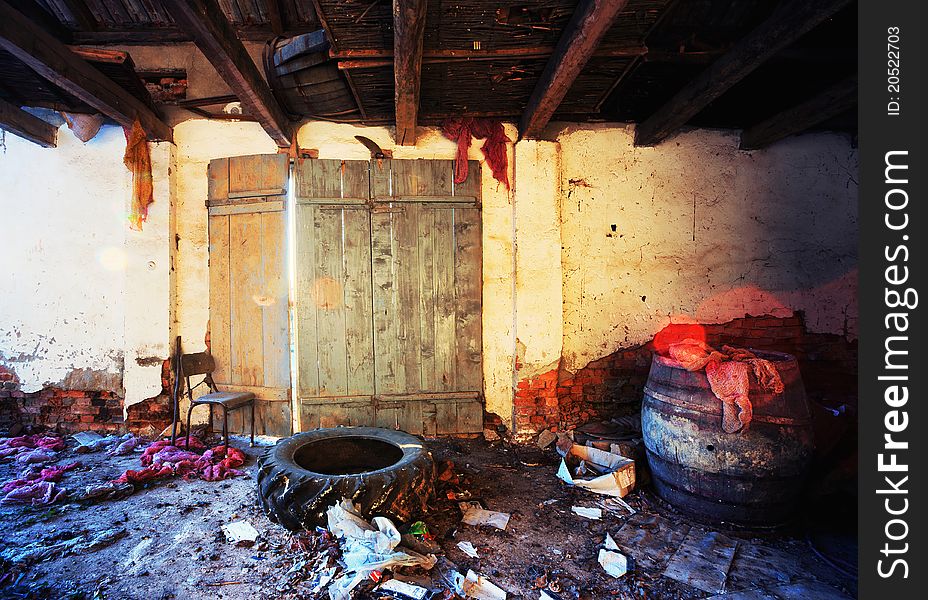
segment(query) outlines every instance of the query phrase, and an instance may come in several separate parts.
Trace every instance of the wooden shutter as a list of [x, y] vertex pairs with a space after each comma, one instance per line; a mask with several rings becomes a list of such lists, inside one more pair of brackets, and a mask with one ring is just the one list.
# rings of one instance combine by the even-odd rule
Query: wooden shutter
[[296, 304], [299, 398], [301, 410], [301, 429], [340, 425], [373, 425], [374, 355], [372, 322], [371, 260], [370, 249], [369, 173], [367, 161], [305, 160], [296, 165]]
[[[256, 433], [279, 436], [290, 435], [292, 428], [290, 393], [288, 286], [286, 251], [286, 203], [289, 172], [288, 156], [279, 154], [246, 156], [212, 160], [209, 165], [209, 199], [210, 350], [217, 364], [213, 376], [220, 389], [231, 391], [253, 391], [258, 399], [255, 407]], [[246, 409], [230, 412], [230, 429], [241, 432], [250, 431], [250, 415]]]
[[482, 432], [482, 347], [481, 326], [482, 260], [479, 162], [470, 161], [467, 181], [456, 185], [453, 181], [453, 160], [384, 160], [382, 167], [372, 162], [372, 241], [377, 425], [404, 428], [427, 434]]

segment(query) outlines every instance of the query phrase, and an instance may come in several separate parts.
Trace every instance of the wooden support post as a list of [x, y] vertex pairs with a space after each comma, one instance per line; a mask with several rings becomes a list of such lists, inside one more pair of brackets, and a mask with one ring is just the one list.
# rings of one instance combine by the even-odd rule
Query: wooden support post
[[137, 117], [150, 139], [163, 140], [172, 140], [172, 129], [150, 108], [74, 53], [63, 44], [21, 14], [4, 0], [0, 0], [0, 46], [25, 64], [42, 77], [124, 126], [131, 126]]
[[0, 99], [0, 128], [46, 148], [56, 147], [57, 128], [43, 120], [29, 113], [10, 103]]
[[396, 143], [400, 145], [415, 145], [421, 82], [421, 73], [427, 0], [393, 0], [394, 30], [394, 66], [395, 88]]
[[848, 4], [851, 0], [821, 0], [813, 2], [806, 0], [789, 0], [779, 5], [769, 18], [743, 38], [728, 52], [713, 63], [636, 128], [636, 146], [648, 146], [658, 144], [686, 123], [708, 105], [778, 52], [789, 46], [803, 35], [833, 15]]
[[251, 114], [280, 147], [289, 147], [292, 133], [292, 126], [290, 120], [273, 95], [268, 85], [219, 6], [216, 0], [164, 0], [164, 6], [182, 29], [191, 35], [199, 48]]
[[777, 114], [747, 129], [742, 133], [740, 146], [744, 151], [762, 148], [788, 136], [796, 134], [838, 115], [856, 105], [857, 101], [858, 79], [857, 74], [828, 88], [822, 92], [792, 108]]
[[520, 122], [520, 138], [537, 138], [550, 120], [575, 80], [594, 53], [619, 13], [626, 5], [628, 0], [581, 0], [559, 39], [554, 53], [548, 61], [533, 91]]

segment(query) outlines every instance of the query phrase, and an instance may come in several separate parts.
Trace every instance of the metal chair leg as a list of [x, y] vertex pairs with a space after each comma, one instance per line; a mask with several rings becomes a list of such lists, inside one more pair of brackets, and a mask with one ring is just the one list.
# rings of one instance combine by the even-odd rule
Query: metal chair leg
[[228, 418], [228, 408], [223, 404], [223, 427], [224, 449], [224, 454], [227, 454], [229, 443]]
[[191, 419], [192, 411], [195, 405], [192, 401], [189, 406], [186, 423], [186, 442], [185, 449], [189, 450], [190, 442], [189, 444], [190, 436], [190, 431]]
[[254, 440], [255, 432], [255, 402], [253, 399], [251, 402], [251, 438], [250, 447], [254, 447], [255, 444]]

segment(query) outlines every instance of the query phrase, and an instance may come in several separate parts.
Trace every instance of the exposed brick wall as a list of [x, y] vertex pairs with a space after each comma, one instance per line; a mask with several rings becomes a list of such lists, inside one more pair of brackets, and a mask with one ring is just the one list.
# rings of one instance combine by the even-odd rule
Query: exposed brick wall
[[768, 316], [739, 318], [722, 324], [688, 325], [672, 325], [659, 332], [654, 339], [643, 345], [621, 349], [612, 354], [592, 362], [572, 375], [554, 370], [539, 376], [519, 382], [515, 396], [516, 430], [521, 438], [546, 428], [570, 429], [587, 422], [638, 411], [650, 367], [652, 353], [658, 348], [666, 348], [667, 344], [687, 338], [703, 336], [709, 344], [718, 347], [728, 345], [786, 352], [796, 356], [809, 398], [833, 405], [844, 403], [857, 406], [857, 342], [848, 340], [843, 335], [807, 332], [800, 312], [790, 317], [781, 318]]
[[26, 426], [40, 426], [64, 433], [91, 430], [103, 433], [129, 431], [151, 435], [159, 433], [171, 421], [170, 386], [170, 371], [168, 360], [162, 370], [162, 394], [129, 407], [129, 420], [123, 418], [124, 399], [112, 391], [67, 390], [53, 387], [30, 393], [21, 391], [19, 380], [13, 372], [0, 365], [0, 426], [5, 428], [17, 423]]

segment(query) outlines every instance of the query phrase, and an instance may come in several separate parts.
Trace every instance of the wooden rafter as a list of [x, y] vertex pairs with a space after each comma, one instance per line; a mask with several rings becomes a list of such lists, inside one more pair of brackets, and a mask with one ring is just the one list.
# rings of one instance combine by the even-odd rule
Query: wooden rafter
[[46, 148], [56, 147], [57, 128], [43, 120], [29, 113], [10, 103], [0, 99], [0, 128]]
[[534, 89], [520, 122], [520, 138], [536, 138], [549, 122], [575, 80], [597, 49], [601, 41], [628, 0], [581, 0], [559, 39], [554, 53], [548, 61]]
[[165, 0], [163, 4], [179, 26], [191, 35], [199, 48], [251, 114], [280, 147], [289, 147], [292, 134], [292, 124], [272, 93], [268, 85], [242, 43], [237, 37], [233, 28], [215, 0]]
[[0, 0], [0, 46], [25, 64], [42, 77], [124, 126], [131, 126], [137, 117], [150, 139], [172, 140], [172, 129], [150, 108], [74, 53], [63, 44], [14, 9], [4, 0]]
[[394, 91], [396, 126], [395, 142], [400, 145], [415, 145], [421, 82], [421, 73], [427, 4], [426, 0], [393, 0], [394, 32]]
[[790, 0], [778, 6], [774, 13], [682, 89], [636, 128], [636, 145], [643, 146], [655, 145], [668, 137], [708, 105], [778, 52], [849, 4], [850, 0], [820, 0], [812, 3], [807, 0]]
[[855, 75], [830, 87], [818, 94], [794, 107], [773, 116], [743, 131], [741, 138], [741, 149], [749, 150], [762, 148], [788, 136], [800, 133], [855, 106], [857, 102], [858, 77]]

